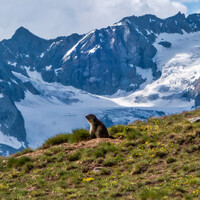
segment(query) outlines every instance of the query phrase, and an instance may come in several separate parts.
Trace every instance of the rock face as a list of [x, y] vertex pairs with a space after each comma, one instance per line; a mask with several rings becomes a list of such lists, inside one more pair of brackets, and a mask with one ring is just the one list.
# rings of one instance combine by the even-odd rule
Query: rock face
[[[7, 97], [4, 97], [0, 99], [0, 125], [1, 123], [0, 130], [0, 149], [1, 155], [6, 155], [22, 149], [28, 145], [26, 139], [26, 132], [24, 126], [24, 120], [21, 114], [18, 110], [14, 103]], [[7, 146], [10, 146], [10, 149], [8, 150]]]
[[[83, 35], [73, 34], [67, 37], [59, 37], [55, 39], [47, 40], [37, 37], [21, 26], [15, 33], [11, 39], [0, 41], [0, 98], [1, 104], [0, 117], [1, 133], [11, 138], [11, 140], [16, 137], [21, 146], [15, 146], [10, 145], [10, 148], [19, 149], [28, 145], [26, 138], [26, 131], [24, 127], [24, 121], [22, 116], [15, 106], [15, 102], [19, 102], [24, 99], [27, 91], [34, 95], [41, 95], [41, 93], [30, 80], [26, 80], [31, 72], [34, 77], [35, 72], [41, 74], [43, 81], [51, 83], [59, 83], [66, 86], [73, 86], [77, 88], [93, 94], [104, 95], [110, 95], [115, 93], [119, 90], [129, 91], [134, 92], [147, 82], [147, 78], [143, 75], [144, 70], [148, 70], [148, 75], [152, 76], [151, 81], [157, 80], [161, 77], [162, 73], [154, 59], [157, 50], [154, 44], [158, 35], [163, 33], [183, 35], [185, 33], [194, 33], [200, 31], [200, 14], [192, 14], [187, 17], [183, 14], [179, 13], [177, 15], [164, 19], [160, 19], [153, 15], [146, 15], [139, 17], [133, 16], [124, 18], [119, 22], [111, 26], [99, 30], [95, 30]], [[159, 45], [170, 50], [173, 44], [166, 40], [162, 40]], [[153, 94], [147, 97], [147, 100], [155, 100], [159, 98], [159, 94]], [[195, 106], [199, 106], [200, 93], [196, 94], [196, 101]], [[0, 144], [4, 150], [2, 154], [5, 154], [5, 145], [9, 145], [2, 142], [0, 137]], [[190, 91], [189, 98], [194, 98], [194, 94]], [[176, 94], [185, 98], [183, 94]], [[166, 86], [163, 86], [163, 90], [166, 90]], [[78, 102], [78, 99], [73, 100]], [[141, 101], [139, 97], [136, 98]], [[9, 152], [15, 151], [13, 149]]]
[[199, 107], [200, 105], [200, 77], [196, 84], [195, 89], [195, 107]]

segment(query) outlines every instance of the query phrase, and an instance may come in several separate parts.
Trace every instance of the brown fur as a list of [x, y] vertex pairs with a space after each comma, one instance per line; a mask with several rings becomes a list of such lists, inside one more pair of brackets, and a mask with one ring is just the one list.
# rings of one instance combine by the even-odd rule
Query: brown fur
[[88, 121], [90, 124], [90, 128], [89, 133], [90, 131], [91, 136], [96, 136], [98, 138], [109, 138], [109, 136], [106, 126], [99, 120], [98, 120], [96, 116], [92, 114], [87, 115], [85, 116]]

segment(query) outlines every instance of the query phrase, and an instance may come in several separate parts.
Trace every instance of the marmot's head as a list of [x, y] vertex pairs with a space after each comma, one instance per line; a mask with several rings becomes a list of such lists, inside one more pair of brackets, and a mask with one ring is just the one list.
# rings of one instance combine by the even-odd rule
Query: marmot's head
[[88, 122], [92, 124], [96, 122], [97, 120], [96, 116], [92, 114], [89, 114], [85, 116], [88, 121]]

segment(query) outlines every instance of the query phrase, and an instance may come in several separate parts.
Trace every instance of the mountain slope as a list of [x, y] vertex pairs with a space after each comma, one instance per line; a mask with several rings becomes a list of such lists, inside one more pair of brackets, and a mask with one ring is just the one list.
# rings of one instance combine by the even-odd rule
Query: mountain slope
[[[200, 125], [199, 118], [200, 110], [190, 112], [158, 118], [150, 118], [146, 122], [138, 121], [126, 126], [116, 126], [108, 130], [117, 139], [111, 139], [105, 138], [82, 141], [78, 143], [63, 143], [47, 148], [43, 148], [33, 151], [28, 149], [22, 153], [11, 156], [7, 158], [0, 158], [0, 175], [1, 179], [0, 190], [0, 198], [5, 199], [12, 199], [16, 198], [23, 199], [92, 199], [145, 199], [167, 199], [171, 200], [186, 199], [193, 199], [197, 200], [200, 196], [199, 189], [200, 180], [199, 175], [200, 170], [199, 165], [200, 161], [199, 157], [200, 141], [199, 135]], [[54, 142], [58, 144], [61, 140], [54, 138]], [[76, 137], [76, 141], [81, 138]]]

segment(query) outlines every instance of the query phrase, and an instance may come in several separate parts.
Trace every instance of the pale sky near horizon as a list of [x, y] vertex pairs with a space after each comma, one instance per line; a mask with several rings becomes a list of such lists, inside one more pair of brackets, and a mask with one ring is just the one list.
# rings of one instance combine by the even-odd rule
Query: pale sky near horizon
[[134, 15], [139, 16], [145, 14], [154, 14], [161, 18], [165, 18], [174, 15], [179, 12], [185, 13], [187, 15], [191, 13], [200, 12], [200, 0], [55, 0], [0, 0], [0, 40], [9, 38], [14, 34], [15, 30], [21, 26], [23, 26], [28, 29], [37, 36], [48, 39], [60, 36], [67, 36], [73, 33], [77, 33], [82, 34], [91, 31], [92, 29], [106, 27], [120, 20], [124, 17]]

